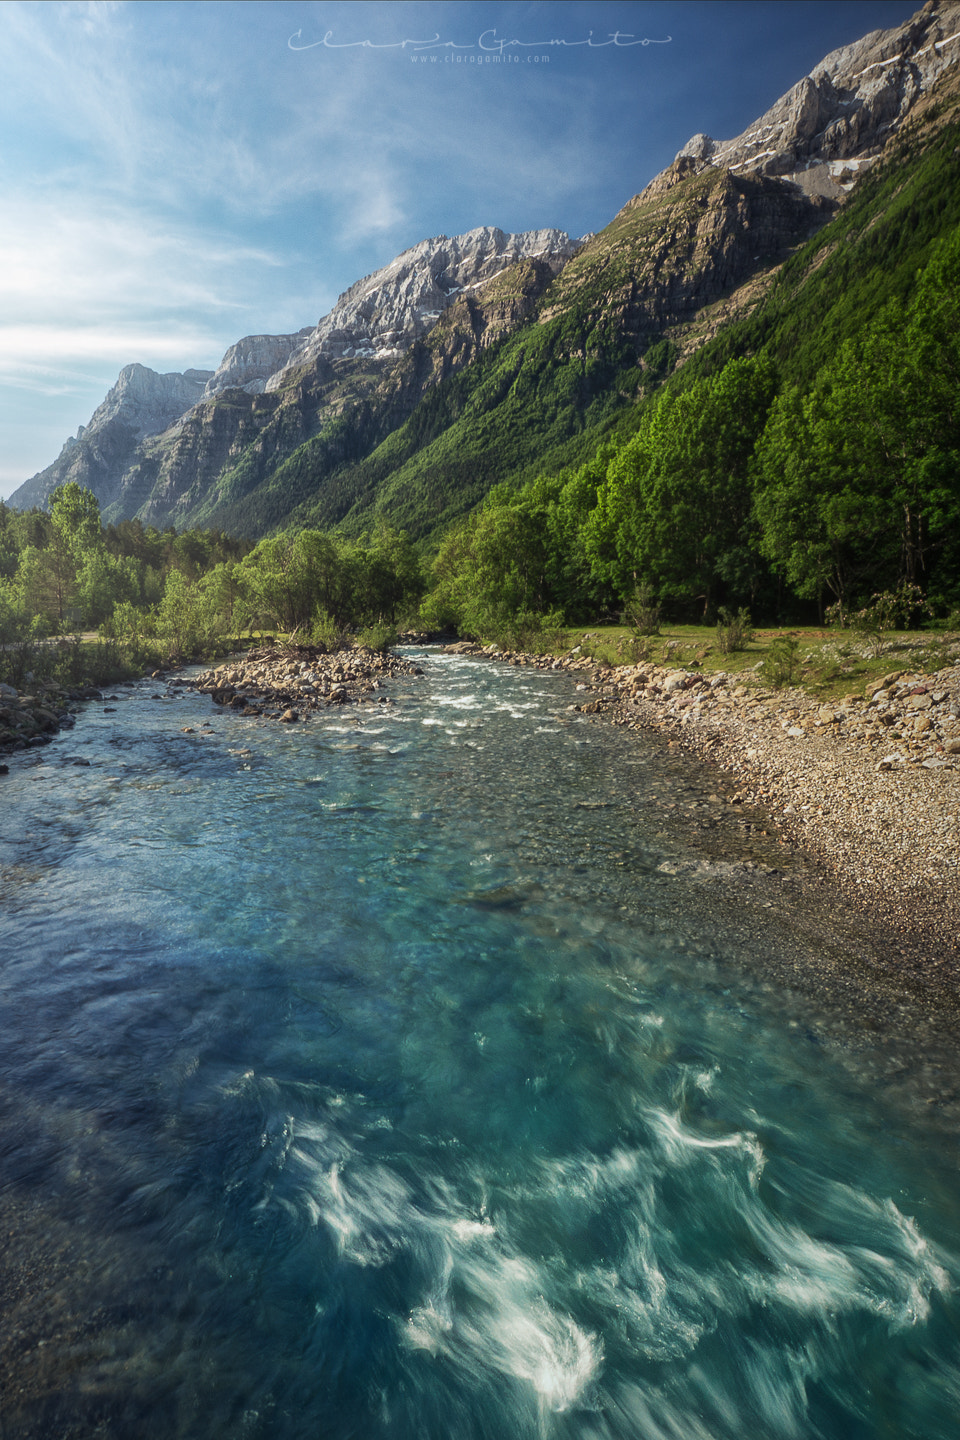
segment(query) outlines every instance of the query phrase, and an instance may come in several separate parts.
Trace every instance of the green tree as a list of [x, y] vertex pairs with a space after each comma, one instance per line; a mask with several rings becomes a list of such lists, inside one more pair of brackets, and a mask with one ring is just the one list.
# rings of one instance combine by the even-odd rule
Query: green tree
[[37, 613], [46, 613], [62, 628], [67, 624], [83, 623], [82, 605], [78, 604], [78, 573], [89, 557], [98, 551], [102, 544], [99, 505], [93, 493], [73, 481], [53, 490], [49, 504], [50, 521], [46, 545], [37, 548], [27, 561], [28, 573], [22, 578]]
[[551, 595], [548, 573], [548, 536], [543, 515], [530, 494], [499, 486], [490, 491], [481, 505], [446, 538], [434, 562], [432, 592], [423, 613], [428, 624], [451, 623], [472, 634], [497, 635], [516, 618], [541, 613], [550, 608]]
[[209, 635], [238, 635], [250, 627], [252, 617], [235, 564], [220, 562], [200, 578], [198, 586], [200, 610], [204, 632]]
[[97, 628], [110, 614], [116, 604], [124, 602], [135, 603], [140, 597], [140, 576], [135, 562], [129, 559], [115, 557], [101, 546], [85, 555], [76, 578], [78, 600], [83, 625]]
[[49, 508], [54, 538], [70, 552], [76, 565], [80, 565], [88, 554], [100, 547], [102, 536], [99, 504], [94, 493], [75, 482], [69, 482], [54, 489], [50, 497]]
[[790, 387], [775, 402], [758, 449], [755, 512], [760, 527], [759, 548], [800, 597], [816, 600], [822, 620], [825, 591], [845, 609], [851, 590], [872, 562], [872, 546], [867, 537], [874, 533], [879, 522], [871, 497], [858, 491], [842, 458], [846, 437], [842, 424], [838, 428], [819, 395], [804, 397], [796, 387]]
[[199, 646], [204, 633], [199, 594], [196, 585], [192, 583], [177, 569], [172, 569], [167, 577], [164, 595], [157, 612], [157, 634], [172, 656], [183, 657], [194, 653]]
[[927, 266], [908, 309], [893, 301], [855, 340], [847, 340], [804, 397], [795, 389], [785, 392], [774, 407], [758, 449], [758, 484], [755, 508], [764, 553], [800, 594], [819, 599], [827, 589], [844, 609], [860, 594], [917, 585], [926, 592], [939, 557], [950, 549], [960, 523], [960, 359], [958, 282], [960, 278], [960, 246], [954, 236]]
[[414, 607], [423, 590], [423, 577], [418, 557], [407, 535], [380, 521], [375, 528], [373, 534], [357, 544], [352, 553], [355, 592], [353, 620], [357, 623], [387, 622], [395, 620], [401, 613]]
[[295, 536], [286, 535], [263, 540], [241, 561], [236, 574], [251, 612], [269, 625], [290, 632], [308, 624], [318, 608], [339, 616], [349, 605], [344, 590], [343, 564], [336, 541], [327, 533], [306, 529]]
[[635, 435], [610, 462], [594, 508], [583, 525], [583, 542], [597, 576], [613, 585], [621, 598], [630, 593], [637, 580], [649, 582], [662, 597], [695, 604], [705, 613], [721, 595], [748, 599], [759, 577], [752, 531], [753, 453], [775, 391], [773, 369], [763, 360], [731, 360], [718, 375], [701, 380], [679, 394], [664, 393]]

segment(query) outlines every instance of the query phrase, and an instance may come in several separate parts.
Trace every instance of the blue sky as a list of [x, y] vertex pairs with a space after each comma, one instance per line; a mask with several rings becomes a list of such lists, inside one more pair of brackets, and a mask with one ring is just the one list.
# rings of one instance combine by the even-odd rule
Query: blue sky
[[509, 232], [555, 226], [577, 236], [599, 229], [700, 130], [722, 140], [736, 135], [833, 48], [903, 21], [920, 6], [895, 0], [505, 0], [342, 3], [338, 0], [141, 0], [0, 1], [0, 498], [55, 459], [64, 440], [86, 422], [125, 364], [136, 361], [161, 371], [216, 367], [226, 347], [246, 334], [291, 332], [316, 322], [348, 286], [425, 237], [496, 225]]

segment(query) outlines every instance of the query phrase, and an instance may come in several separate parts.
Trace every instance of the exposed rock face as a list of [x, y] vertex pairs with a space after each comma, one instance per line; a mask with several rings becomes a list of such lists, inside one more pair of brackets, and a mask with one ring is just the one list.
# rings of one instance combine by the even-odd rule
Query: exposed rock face
[[250, 394], [261, 394], [269, 377], [286, 365], [295, 351], [313, 332], [309, 326], [294, 335], [259, 335], [245, 337], [227, 350], [217, 370], [207, 382], [204, 395], [208, 398], [229, 388], [239, 388]]
[[862, 168], [872, 163], [918, 101], [960, 56], [960, 5], [954, 0], [940, 4], [933, 0], [897, 30], [872, 32], [857, 42], [834, 51], [736, 139], [718, 142], [703, 134], [694, 135], [676, 157], [689, 159], [698, 170], [708, 165], [789, 179], [810, 193], [841, 199]]
[[782, 260], [789, 248], [813, 233], [832, 214], [832, 202], [809, 196], [777, 180], [707, 168], [697, 175], [691, 158], [681, 157], [627, 204], [607, 229], [594, 237], [551, 288], [539, 318], [545, 322], [576, 307], [583, 315], [584, 356], [589, 351], [589, 333], [603, 318], [614, 319], [620, 334], [633, 345], [639, 355], [663, 336], [676, 340], [705, 310], [757, 272]]
[[77, 436], [67, 441], [56, 462], [26, 482], [10, 498], [11, 504], [22, 509], [45, 504], [56, 486], [73, 481], [93, 490], [103, 507], [115, 498], [122, 473], [134, 456], [139, 442], [145, 437], [161, 433], [201, 398], [212, 371], [193, 370], [162, 374], [136, 363], [124, 367], [115, 383], [86, 426], [81, 426]]
[[429, 334], [412, 345], [383, 381], [378, 394], [399, 403], [398, 420], [410, 413], [426, 391], [470, 364], [486, 349], [515, 330], [519, 324], [533, 314], [538, 301], [555, 277], [555, 266], [543, 258], [531, 258], [516, 262], [484, 284], [465, 290], [450, 303]]
[[[444, 236], [423, 241], [398, 256], [391, 264], [358, 282], [342, 295], [332, 311], [322, 319], [288, 361], [287, 369], [311, 363], [316, 357], [396, 359], [428, 331], [456, 298], [467, 293], [478, 293], [518, 260], [534, 257], [556, 274], [576, 251], [578, 244], [563, 232], [551, 229], [509, 235], [494, 227], [482, 227], [452, 239]], [[267, 390], [279, 388], [288, 378], [282, 370], [268, 381]]]
[[111, 420], [121, 420], [135, 430], [137, 437], [159, 433], [187, 408], [199, 399], [212, 372], [192, 369], [182, 373], [159, 374], [140, 364], [130, 364], [121, 371], [116, 384], [95, 412], [86, 430], [100, 428]]

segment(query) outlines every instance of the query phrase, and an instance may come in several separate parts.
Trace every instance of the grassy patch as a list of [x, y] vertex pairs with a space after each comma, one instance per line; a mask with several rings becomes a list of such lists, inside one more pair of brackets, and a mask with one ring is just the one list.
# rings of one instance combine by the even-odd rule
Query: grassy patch
[[797, 656], [793, 684], [824, 700], [838, 700], [850, 694], [862, 694], [867, 682], [896, 670], [931, 672], [960, 661], [960, 632], [903, 631], [891, 633], [884, 654], [878, 657], [865, 653], [846, 632], [817, 628], [754, 629], [742, 649], [724, 654], [718, 646], [716, 626], [674, 626], [664, 624], [659, 635], [640, 638], [627, 626], [597, 626], [571, 629], [568, 633], [569, 647], [611, 666], [648, 662], [685, 669], [698, 668], [707, 673], [725, 672], [759, 688], [771, 688], [771, 664], [782, 654], [792, 652]]

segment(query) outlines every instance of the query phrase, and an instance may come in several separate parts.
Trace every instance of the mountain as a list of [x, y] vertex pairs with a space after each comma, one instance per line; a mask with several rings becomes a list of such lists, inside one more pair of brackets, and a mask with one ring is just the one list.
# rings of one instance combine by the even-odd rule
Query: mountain
[[137, 513], [152, 521], [181, 523], [228, 464], [239, 458], [254, 439], [264, 466], [282, 456], [360, 398], [415, 341], [426, 335], [446, 308], [456, 300], [482, 292], [513, 266], [531, 262], [546, 284], [575, 252], [578, 244], [560, 230], [542, 230], [516, 235], [486, 226], [452, 239], [444, 236], [420, 242], [380, 270], [353, 285], [318, 324], [290, 335], [247, 336], [229, 348], [216, 371], [161, 376], [141, 365], [127, 366], [89, 423], [67, 443], [57, 460], [11, 495], [12, 506], [43, 505], [56, 486], [75, 479], [94, 491], [107, 518], [128, 518]]
[[[693, 135], [671, 164], [597, 234], [576, 243], [555, 229], [510, 236], [492, 227], [423, 241], [345, 292], [328, 315], [294, 335], [248, 337], [230, 348], [216, 372], [164, 376], [130, 365], [92, 418], [56, 461], [11, 497], [19, 507], [43, 503], [56, 484], [76, 478], [97, 493], [106, 520], [135, 516], [158, 526], [207, 524], [255, 537], [290, 523], [340, 527], [357, 534], [381, 516], [425, 537], [472, 507], [492, 485], [579, 462], [613, 426], [629, 425], [643, 399], [672, 371], [733, 344], [745, 352], [790, 329], [787, 311], [800, 293], [820, 295], [817, 325], [830, 335], [838, 284], [869, 306], [899, 275], [907, 285], [921, 237], [906, 235], [904, 205], [924, 211], [928, 228], [951, 224], [957, 145], [946, 144], [935, 171], [930, 169], [933, 141], [955, 123], [960, 53], [960, 3], [930, 2], [905, 24], [834, 51], [735, 140]], [[806, 334], [779, 349], [791, 364], [817, 337]], [[866, 215], [855, 234], [845, 224], [853, 212]]]
[[491, 283], [509, 267], [527, 259], [538, 259], [556, 274], [578, 247], [564, 232], [549, 229], [510, 236], [495, 228], [483, 227], [449, 240], [446, 236], [424, 241], [401, 254], [389, 265], [357, 283], [341, 296], [333, 310], [323, 318], [266, 386], [269, 391], [281, 388], [295, 368], [313, 363], [318, 357], [393, 360], [404, 354], [413, 342], [425, 335], [457, 296], [476, 292]]
[[161, 375], [138, 363], [127, 365], [86, 426], [81, 426], [76, 437], [68, 438], [55, 464], [26, 482], [11, 498], [11, 504], [22, 509], [45, 504], [54, 486], [74, 481], [95, 492], [103, 508], [115, 501], [123, 473], [135, 458], [138, 444], [146, 437], [163, 431], [201, 400], [214, 372], [195, 370]]
[[864, 169], [873, 163], [922, 98], [957, 61], [960, 42], [960, 6], [929, 1], [920, 12], [895, 30], [872, 32], [859, 41], [834, 51], [733, 141], [717, 142], [702, 134], [694, 135], [680, 153], [702, 165], [723, 166], [735, 172], [745, 170], [790, 181], [809, 192], [841, 200]]

